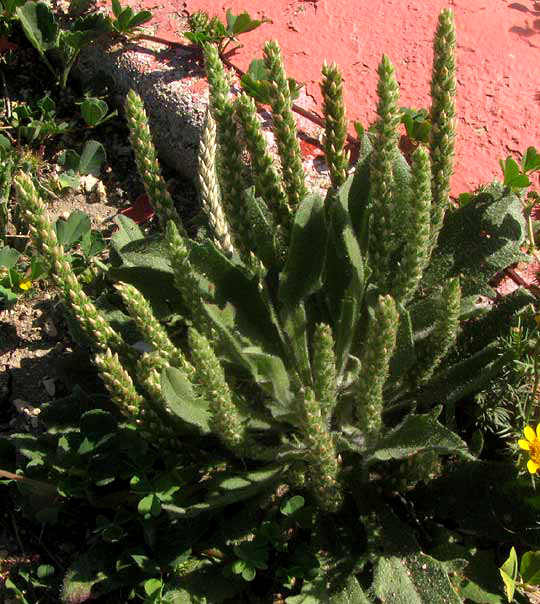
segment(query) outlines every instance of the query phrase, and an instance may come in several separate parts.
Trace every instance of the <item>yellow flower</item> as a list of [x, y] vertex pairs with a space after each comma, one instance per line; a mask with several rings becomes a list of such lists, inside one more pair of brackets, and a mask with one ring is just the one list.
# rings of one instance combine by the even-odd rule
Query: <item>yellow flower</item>
[[530, 458], [527, 464], [528, 471], [532, 474], [536, 473], [540, 467], [540, 424], [537, 424], [536, 433], [531, 426], [526, 426], [524, 429], [524, 435], [527, 440], [521, 439], [517, 441], [520, 448], [529, 452], [529, 456]]
[[19, 283], [19, 288], [24, 291], [25, 291], [29, 290], [32, 286], [32, 282], [30, 280], [26, 280]]

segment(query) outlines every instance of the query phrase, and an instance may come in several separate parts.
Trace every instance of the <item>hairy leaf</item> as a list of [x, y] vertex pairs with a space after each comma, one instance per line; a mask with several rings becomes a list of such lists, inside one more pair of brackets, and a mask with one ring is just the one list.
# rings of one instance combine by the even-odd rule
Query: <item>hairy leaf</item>
[[193, 390], [192, 385], [183, 372], [178, 369], [171, 367], [167, 367], [162, 371], [161, 378], [161, 385], [164, 398], [167, 406], [174, 415], [179, 418], [190, 428], [201, 434], [207, 434], [211, 432], [209, 424], [210, 418], [209, 406], [208, 402], [197, 396]]
[[320, 288], [322, 284], [322, 273], [325, 260], [327, 232], [323, 200], [319, 195], [311, 194], [302, 201], [296, 213], [287, 260], [280, 279], [279, 297], [287, 309], [292, 310], [300, 302]]
[[382, 436], [374, 447], [365, 453], [364, 464], [369, 465], [377, 461], [384, 461], [396, 459], [404, 459], [423, 451], [433, 451], [439, 454], [449, 454], [458, 455], [466, 459], [474, 459], [468, 451], [467, 445], [461, 438], [437, 421], [435, 413], [419, 415], [410, 415], [399, 425]]

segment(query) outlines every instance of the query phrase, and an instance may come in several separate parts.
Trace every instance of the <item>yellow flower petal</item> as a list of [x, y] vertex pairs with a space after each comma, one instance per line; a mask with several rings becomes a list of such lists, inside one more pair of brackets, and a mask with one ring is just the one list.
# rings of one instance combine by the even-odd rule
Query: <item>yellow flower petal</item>
[[532, 460], [529, 460], [527, 463], [527, 467], [528, 471], [532, 474], [535, 474], [539, 468], [540, 466]]
[[528, 441], [521, 439], [517, 441], [519, 442], [518, 443], [519, 447], [524, 450], [530, 450], [530, 445]]
[[540, 423], [539, 423], [536, 428], [536, 432], [537, 438], [538, 439], [540, 440]]
[[32, 286], [32, 282], [30, 280], [26, 280], [19, 283], [19, 288], [24, 291], [25, 291], [29, 290]]
[[536, 440], [536, 436], [535, 432], [532, 427], [528, 426], [527, 425], [524, 429], [524, 433], [525, 437], [529, 442], [533, 442]]

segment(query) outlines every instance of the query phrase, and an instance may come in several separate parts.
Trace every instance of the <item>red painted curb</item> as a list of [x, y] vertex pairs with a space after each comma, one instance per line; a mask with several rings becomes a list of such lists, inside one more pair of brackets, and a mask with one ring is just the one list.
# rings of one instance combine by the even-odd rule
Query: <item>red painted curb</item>
[[[388, 0], [353, 2], [346, 0], [274, 0], [270, 3], [253, 0], [185, 0], [179, 5], [172, 0], [128, 0], [132, 8], [152, 10], [153, 18], [147, 31], [153, 35], [186, 42], [180, 33], [185, 27], [183, 18], [200, 8], [224, 18], [227, 7], [236, 14], [247, 10], [254, 18], [266, 17], [273, 22], [241, 36], [242, 47], [230, 57], [235, 65], [245, 70], [251, 59], [261, 56], [264, 40], [276, 38], [282, 47], [288, 74], [306, 84], [305, 93], [299, 102], [303, 107], [320, 112], [320, 71], [323, 61], [335, 61], [343, 70], [348, 117], [368, 125], [375, 119], [377, 65], [383, 53], [387, 54], [395, 66], [400, 84], [402, 106], [428, 107], [433, 38], [438, 14], [443, 7], [450, 6], [455, 14], [458, 43], [458, 128], [456, 167], [451, 190], [455, 196], [501, 176], [498, 160], [509, 155], [517, 157], [529, 146], [540, 146], [540, 4], [531, 0], [512, 2], [508, 0], [418, 0], [411, 2]], [[200, 82], [195, 86], [200, 92]]]

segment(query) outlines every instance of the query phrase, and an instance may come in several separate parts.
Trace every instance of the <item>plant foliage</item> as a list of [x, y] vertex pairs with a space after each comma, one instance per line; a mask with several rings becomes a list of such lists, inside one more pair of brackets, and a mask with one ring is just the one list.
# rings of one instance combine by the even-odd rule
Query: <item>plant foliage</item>
[[[291, 105], [291, 91], [277, 42], [267, 42], [263, 53], [278, 153], [275, 159], [267, 148], [253, 101], [244, 95], [233, 100], [217, 48], [205, 42], [204, 53], [210, 88], [210, 109], [201, 146], [200, 178], [203, 208], [208, 212], [211, 238], [190, 239], [162, 179], [141, 99], [131, 91], [125, 105], [140, 174], [164, 231], [147, 238], [125, 218], [113, 240], [116, 265], [108, 272], [145, 345], [143, 354], [129, 345], [79, 285], [30, 179], [19, 173], [14, 183], [34, 239], [92, 346], [100, 375], [132, 436], [171, 455], [211, 453], [211, 470], [184, 490], [159, 489], [150, 481], [138, 478], [130, 487], [139, 494], [138, 511], [145, 516], [181, 522], [215, 518], [237, 511], [253, 520], [252, 511], [285, 487], [308, 500], [317, 520], [309, 524], [308, 551], [317, 561], [287, 572], [298, 579], [287, 603], [346, 602], [460, 603], [461, 599], [448, 576], [450, 566], [423, 552], [413, 528], [394, 511], [391, 494], [400, 475], [404, 492], [419, 482], [429, 491], [443, 455], [471, 464], [479, 463], [455, 429], [454, 404], [487, 384], [506, 361], [494, 347], [501, 323], [508, 323], [531, 299], [526, 295], [507, 307], [478, 304], [479, 297], [492, 294], [488, 281], [510, 263], [523, 258], [519, 248], [525, 234], [519, 199], [510, 188], [495, 183], [473, 197], [465, 207], [453, 208], [448, 197], [455, 138], [455, 39], [452, 13], [445, 9], [440, 15], [435, 40], [429, 146], [417, 148], [409, 165], [398, 149], [399, 91], [393, 66], [385, 55], [379, 66], [377, 120], [373, 137], [363, 136], [358, 162], [349, 175], [344, 151], [346, 124], [340, 73], [334, 65], [323, 68], [326, 158], [333, 181], [325, 197], [308, 190]], [[234, 518], [211, 543], [221, 543], [230, 556], [198, 560], [165, 588], [148, 583], [148, 591], [159, 589], [166, 602], [222, 601], [229, 596], [211, 594], [213, 579], [227, 574], [248, 583], [268, 565], [270, 536]], [[74, 453], [81, 456], [110, 442], [102, 433], [104, 419], [97, 410], [86, 412]], [[183, 326], [183, 336], [162, 322]], [[284, 515], [296, 513], [290, 500]], [[242, 16], [227, 23], [234, 30]]]

